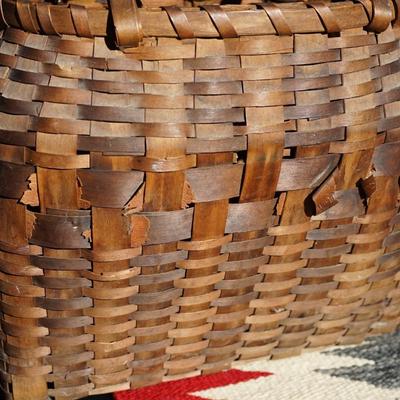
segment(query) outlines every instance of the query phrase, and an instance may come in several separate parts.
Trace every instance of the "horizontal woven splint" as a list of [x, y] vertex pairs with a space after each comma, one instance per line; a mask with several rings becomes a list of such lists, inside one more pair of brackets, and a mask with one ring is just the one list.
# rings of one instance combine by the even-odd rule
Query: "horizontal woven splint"
[[390, 0], [322, 1], [226, 5], [147, 0], [139, 7], [131, 0], [110, 0], [110, 4], [79, 0], [58, 4], [43, 1], [1, 0], [0, 15], [2, 30], [0, 46], [0, 384], [3, 400], [69, 400], [223, 370], [241, 361], [261, 357], [281, 358], [329, 345], [360, 343], [366, 336], [394, 331], [400, 324], [400, 61], [398, 3]]

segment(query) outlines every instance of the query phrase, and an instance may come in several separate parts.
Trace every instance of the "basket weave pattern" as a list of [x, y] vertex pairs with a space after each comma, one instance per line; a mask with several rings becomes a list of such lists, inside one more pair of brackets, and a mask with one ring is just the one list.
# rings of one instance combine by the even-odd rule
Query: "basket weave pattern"
[[109, 10], [100, 4], [59, 6], [3, 0], [2, 14], [5, 25], [0, 46], [0, 254], [1, 338], [0, 380], [4, 400], [44, 400], [47, 395], [66, 400], [230, 368], [233, 362], [260, 357], [278, 358], [300, 354], [303, 349], [361, 342], [367, 335], [393, 331], [400, 323], [400, 225], [399, 198], [400, 152], [400, 32], [394, 20], [395, 8], [379, 8], [384, 2], [295, 3], [278, 5], [140, 9], [130, 13], [112, 10], [119, 49], [110, 49]]

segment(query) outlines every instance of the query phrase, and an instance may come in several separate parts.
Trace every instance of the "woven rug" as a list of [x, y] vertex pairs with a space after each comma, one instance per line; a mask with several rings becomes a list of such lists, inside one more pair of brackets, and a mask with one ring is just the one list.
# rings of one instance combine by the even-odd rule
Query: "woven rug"
[[332, 348], [321, 352], [309, 352], [298, 357], [274, 361], [260, 360], [254, 361], [224, 372], [174, 381], [136, 390], [114, 393], [114, 400], [400, 400], [400, 332], [393, 334], [370, 338], [361, 345]]

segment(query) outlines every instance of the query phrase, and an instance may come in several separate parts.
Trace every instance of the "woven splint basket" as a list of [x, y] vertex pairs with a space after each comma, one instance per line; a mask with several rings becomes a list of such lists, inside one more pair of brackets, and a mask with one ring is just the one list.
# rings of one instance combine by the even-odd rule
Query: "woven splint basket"
[[400, 29], [397, 25], [397, 3], [384, 0], [278, 3], [230, 5], [199, 3], [162, 6], [151, 0], [139, 8], [130, 0], [111, 0], [110, 5], [92, 1], [78, 1], [60, 4], [39, 1], [1, 0], [0, 85], [0, 378], [3, 400], [67, 400], [211, 372], [230, 367], [235, 362], [260, 357], [280, 358], [328, 345], [358, 343], [368, 335], [394, 331], [400, 323], [400, 228], [399, 199], [400, 151]]

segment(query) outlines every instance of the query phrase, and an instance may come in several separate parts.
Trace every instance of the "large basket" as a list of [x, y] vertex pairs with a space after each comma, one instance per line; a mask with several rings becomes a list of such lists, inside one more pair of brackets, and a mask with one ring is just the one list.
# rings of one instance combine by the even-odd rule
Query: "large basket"
[[396, 4], [384, 0], [325, 3], [321, 0], [283, 4], [178, 6], [137, 8], [130, 0], [111, 0], [111, 7], [93, 1], [54, 5], [45, 2], [2, 0], [1, 14], [4, 29], [0, 47], [1, 81], [0, 116], [0, 199], [1, 384], [4, 400], [72, 399], [230, 368], [233, 362], [260, 357], [281, 358], [328, 345], [358, 343], [368, 335], [393, 331], [400, 323], [400, 225], [399, 202], [400, 149], [400, 54]]

